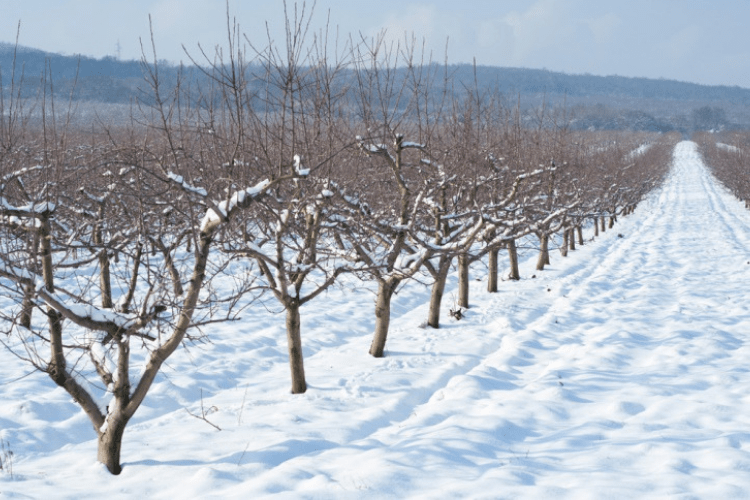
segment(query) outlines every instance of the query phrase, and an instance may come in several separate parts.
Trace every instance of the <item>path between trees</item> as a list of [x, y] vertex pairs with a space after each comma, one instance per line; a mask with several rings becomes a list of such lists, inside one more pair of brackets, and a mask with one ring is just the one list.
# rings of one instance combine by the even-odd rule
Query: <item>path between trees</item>
[[750, 215], [718, 185], [701, 162], [694, 143], [684, 141], [676, 146], [674, 168], [663, 188], [611, 233], [565, 260], [556, 254], [551, 271], [536, 279], [525, 279], [512, 299], [507, 297], [511, 284], [478, 308], [492, 325], [491, 315], [508, 315], [508, 323], [500, 345], [468, 370], [454, 375], [404, 419], [398, 418], [367, 435], [330, 450], [296, 458], [281, 466], [292, 475], [294, 470], [320, 474], [346, 489], [358, 484], [364, 491], [436, 497], [465, 496], [524, 496], [542, 498], [696, 494], [701, 497], [727, 497], [750, 493], [750, 376], [748, 372], [750, 316], [746, 294], [750, 284]]

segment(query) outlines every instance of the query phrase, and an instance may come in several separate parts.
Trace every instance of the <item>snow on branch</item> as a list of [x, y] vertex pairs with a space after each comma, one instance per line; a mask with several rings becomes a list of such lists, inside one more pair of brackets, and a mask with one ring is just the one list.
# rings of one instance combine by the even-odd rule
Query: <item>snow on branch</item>
[[155, 317], [160, 309], [154, 308], [151, 313], [145, 316], [133, 314], [126, 314], [111, 310], [98, 308], [92, 304], [82, 303], [68, 304], [59, 294], [47, 291], [43, 286], [37, 286], [37, 295], [47, 304], [53, 308], [65, 318], [81, 327], [106, 333], [102, 343], [121, 335], [135, 335], [150, 340], [156, 340], [156, 338], [138, 331], [143, 328]]
[[[15, 267], [0, 260], [0, 275], [20, 284], [35, 286], [36, 295], [45, 303], [54, 309], [67, 319], [78, 325], [88, 329], [107, 333], [109, 337], [123, 333], [134, 333], [150, 321], [153, 315], [146, 318], [136, 315], [123, 314], [112, 310], [99, 308], [91, 304], [70, 304], [58, 293], [48, 291], [45, 286], [40, 276], [28, 270]], [[153, 340], [149, 335], [138, 335]]]
[[360, 136], [356, 136], [356, 139], [361, 150], [368, 156], [381, 156], [387, 159], [391, 165], [391, 166], [395, 168], [397, 161], [395, 157], [391, 154], [387, 145], [381, 143], [377, 144], [371, 143], [366, 143], [364, 139]]
[[310, 169], [303, 166], [302, 163], [302, 157], [296, 153], [294, 156], [294, 169], [297, 175], [303, 177], [307, 177], [310, 173]]
[[266, 179], [253, 186], [241, 191], [236, 191], [228, 200], [224, 200], [215, 204], [214, 208], [209, 208], [202, 220], [200, 226], [201, 233], [208, 233], [222, 223], [227, 221], [232, 212], [239, 208], [244, 208], [248, 206], [252, 200], [263, 194], [271, 184], [270, 180]]
[[177, 184], [184, 190], [188, 192], [196, 194], [203, 197], [207, 197], [208, 194], [204, 188], [195, 187], [184, 180], [183, 176], [174, 173], [170, 171], [167, 175], [169, 179], [173, 182]]
[[0, 184], [0, 190], [3, 190], [8, 182], [15, 180], [21, 182], [19, 178], [23, 175], [30, 172], [43, 169], [43, 166], [37, 165], [38, 166], [24, 168], [17, 170], [6, 175], [2, 177], [2, 184]]
[[16, 206], [8, 202], [4, 197], [0, 197], [0, 207], [2, 215], [21, 217], [37, 217], [54, 212], [56, 208], [56, 204], [49, 202], [30, 203], [24, 206]]

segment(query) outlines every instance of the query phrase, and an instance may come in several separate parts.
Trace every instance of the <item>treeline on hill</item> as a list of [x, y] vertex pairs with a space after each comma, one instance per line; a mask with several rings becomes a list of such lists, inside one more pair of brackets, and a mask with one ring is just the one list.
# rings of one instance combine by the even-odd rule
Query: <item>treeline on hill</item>
[[[306, 391], [300, 323], [301, 305], [326, 302], [322, 293], [346, 272], [377, 287], [371, 355], [382, 357], [389, 332], [390, 306], [397, 288], [408, 283], [430, 281], [433, 290], [427, 325], [438, 328], [447, 273], [456, 266], [460, 276], [459, 306], [470, 307], [468, 282], [471, 262], [489, 262], [489, 292], [498, 291], [499, 258], [508, 259], [511, 279], [519, 279], [516, 241], [531, 237], [538, 242], [538, 270], [543, 270], [557, 248], [563, 256], [585, 242], [583, 231], [606, 231], [664, 179], [678, 135], [576, 131], [567, 127], [560, 111], [538, 106], [532, 118], [506, 103], [496, 88], [460, 85], [445, 76], [450, 69], [421, 62], [413, 47], [391, 47], [381, 38], [352, 47], [333, 58], [326, 39], [289, 36], [287, 46], [270, 46], [249, 63], [235, 28], [228, 49], [205, 62], [204, 85], [196, 89], [186, 79], [164, 84], [162, 68], [154, 61], [140, 64], [150, 91], [149, 104], [134, 105], [129, 124], [76, 128], [68, 120], [69, 106], [42, 92], [31, 108], [19, 91], [0, 101], [0, 265], [2, 341], [11, 351], [47, 375], [72, 396], [91, 420], [99, 441], [98, 459], [114, 474], [120, 473], [120, 446], [125, 427], [143, 401], [162, 364], [183, 342], [210, 335], [212, 322], [253, 317], [246, 304], [265, 291], [282, 305], [288, 338], [292, 393]], [[290, 25], [293, 34], [303, 32], [301, 21]], [[347, 87], [340, 86], [342, 72], [347, 72]]]
[[[686, 135], [703, 130], [750, 129], [750, 90], [738, 87], [710, 86], [661, 79], [631, 78], [616, 76], [572, 75], [544, 70], [479, 66], [457, 64], [437, 68], [446, 71], [459, 93], [464, 86], [493, 89], [507, 99], [506, 106], [516, 106], [517, 102], [527, 119], [533, 119], [533, 110], [541, 105], [569, 108], [569, 127], [582, 130], [623, 130], [657, 132], [678, 131]], [[71, 96], [84, 111], [89, 103], [98, 103], [98, 114], [111, 120], [125, 120], [129, 114], [129, 107], [135, 100], [152, 104], [150, 88], [144, 84], [142, 63], [138, 61], [123, 61], [111, 56], [98, 59], [82, 56], [67, 56], [0, 42], [0, 71], [6, 77], [0, 84], [6, 95], [11, 91], [8, 78], [13, 68], [17, 71], [16, 81], [25, 81], [18, 89], [23, 97], [34, 99], [44, 90], [59, 101], [67, 101]], [[210, 77], [197, 66], [210, 67], [199, 59], [193, 65], [178, 66], [159, 60], [161, 86], [172, 91], [179, 80], [185, 93], [191, 87], [194, 93], [191, 98], [196, 99], [200, 90], [210, 85]], [[357, 75], [348, 68], [342, 68], [332, 86], [348, 89]], [[395, 79], [409, 79], [409, 68], [395, 68]], [[247, 78], [247, 85], [263, 87], [264, 79]], [[248, 64], [252, 73], [263, 69], [251, 60]], [[47, 88], [40, 89], [40, 74]], [[100, 103], [110, 103], [111, 107], [105, 110]]]

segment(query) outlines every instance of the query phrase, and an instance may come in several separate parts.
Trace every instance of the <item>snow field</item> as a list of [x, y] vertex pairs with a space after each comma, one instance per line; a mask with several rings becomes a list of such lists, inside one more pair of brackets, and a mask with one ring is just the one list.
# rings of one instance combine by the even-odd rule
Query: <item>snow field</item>
[[0, 495], [18, 498], [466, 498], [750, 498], [750, 376], [748, 372], [750, 313], [743, 292], [750, 284], [750, 214], [709, 175], [692, 142], [682, 142], [675, 149], [673, 169], [665, 185], [612, 229], [563, 258], [553, 251], [550, 268], [534, 271], [535, 254], [526, 251], [519, 282], [502, 282], [498, 294], [487, 294], [484, 281], [472, 282], [472, 307], [461, 322], [447, 316], [457, 282], [452, 275], [446, 289], [442, 329], [424, 328], [430, 290], [417, 283], [408, 283], [394, 299], [386, 359], [375, 359], [367, 354], [373, 327], [374, 287], [350, 280], [302, 309], [302, 332], [308, 388], [304, 395], [290, 395], [283, 316], [274, 302], [248, 310], [243, 321], [210, 326], [209, 343], [180, 350], [168, 362], [124, 435], [122, 475], [113, 477], [96, 460], [96, 441], [87, 419], [66, 394], [41, 373], [29, 374], [28, 367], [4, 351], [0, 365], [0, 437], [13, 451], [13, 475], [0, 471]]

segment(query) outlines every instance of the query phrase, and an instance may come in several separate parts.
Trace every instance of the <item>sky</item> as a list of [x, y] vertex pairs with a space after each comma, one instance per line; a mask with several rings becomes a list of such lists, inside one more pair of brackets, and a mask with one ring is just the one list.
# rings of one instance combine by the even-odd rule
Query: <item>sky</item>
[[[352, 36], [358, 40], [371, 39], [382, 33], [390, 40], [415, 39], [433, 60], [460, 63], [476, 61], [480, 65], [534, 68], [577, 74], [610, 75], [672, 79], [703, 84], [750, 87], [750, 0], [443, 0], [423, 1], [401, 0], [358, 1], [348, 0], [317, 0], [311, 15], [311, 31], [320, 33], [328, 24], [331, 42], [338, 32], [341, 45]], [[20, 20], [19, 44], [57, 53], [137, 59], [141, 56], [141, 39], [150, 47], [149, 14], [152, 22], [158, 59], [189, 62], [183, 47], [193, 56], [200, 55], [198, 44], [210, 51], [227, 45], [227, 1], [219, 0], [0, 0], [0, 42], [14, 42]], [[228, 0], [229, 14], [254, 46], [266, 47], [269, 33], [275, 44], [284, 45], [284, 2], [280, 0]], [[294, 16], [295, 1], [287, 0], [287, 11]], [[314, 2], [308, 1], [305, 6], [309, 14]]]

